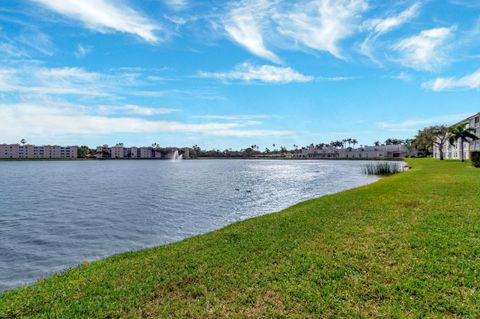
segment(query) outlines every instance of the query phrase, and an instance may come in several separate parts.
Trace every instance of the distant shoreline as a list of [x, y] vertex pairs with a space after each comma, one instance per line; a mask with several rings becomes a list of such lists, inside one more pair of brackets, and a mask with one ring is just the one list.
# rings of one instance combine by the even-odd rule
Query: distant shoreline
[[[359, 161], [403, 161], [405, 158], [295, 158], [273, 157], [200, 157], [196, 158], [182, 159], [187, 161], [192, 160], [299, 160], [303, 161], [307, 160], [311, 161], [322, 160], [333, 161], [338, 160]], [[142, 158], [108, 158], [104, 159], [90, 158], [0, 158], [0, 162], [25, 161], [114, 161], [118, 160], [125, 161], [151, 160], [162, 161], [170, 161], [170, 159]]]

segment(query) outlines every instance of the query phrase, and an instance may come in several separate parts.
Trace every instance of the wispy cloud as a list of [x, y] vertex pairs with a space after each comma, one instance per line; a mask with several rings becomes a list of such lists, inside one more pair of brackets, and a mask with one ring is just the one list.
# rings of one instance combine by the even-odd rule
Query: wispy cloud
[[450, 124], [461, 120], [471, 115], [472, 114], [466, 113], [459, 114], [454, 114], [442, 117], [437, 117], [426, 119], [410, 119], [399, 122], [385, 121], [377, 122], [376, 124], [379, 128], [391, 131], [406, 132], [413, 132], [426, 126], [433, 125], [437, 125]]
[[262, 26], [265, 20], [266, 15], [271, 6], [270, 2], [262, 0], [258, 1], [247, 0], [242, 2], [234, 7], [223, 21], [224, 27], [231, 39], [244, 47], [254, 54], [269, 60], [275, 63], [281, 63], [280, 58], [274, 53], [266, 48], [264, 41]]
[[222, 130], [210, 131], [205, 134], [206, 135], [225, 137], [241, 137], [246, 138], [253, 137], [276, 136], [282, 136], [293, 135], [293, 131], [283, 130], [263, 130], [259, 129], [253, 130]]
[[334, 81], [332, 82], [341, 81], [345, 81], [357, 79], [356, 77], [344, 76], [330, 76], [332, 77], [324, 76], [319, 76], [314, 79], [321, 81]]
[[395, 75], [388, 75], [384, 76], [384, 78], [396, 80], [408, 81], [412, 78], [410, 74], [407, 73], [402, 71], [402, 72], [399, 73]]
[[377, 64], [382, 65], [381, 61], [376, 56], [375, 51], [379, 49], [378, 47], [384, 47], [383, 43], [379, 42], [379, 38], [383, 35], [388, 33], [404, 25], [418, 16], [420, 11], [421, 5], [417, 2], [406, 9], [396, 14], [392, 14], [385, 17], [369, 19], [363, 23], [363, 29], [369, 32], [366, 38], [361, 43], [359, 48], [361, 53]]
[[200, 99], [207, 100], [225, 100], [226, 98], [214, 90], [206, 88], [207, 89], [199, 88], [197, 89], [180, 89], [158, 90], [133, 90], [127, 93], [135, 96], [148, 97], [158, 97], [175, 96], [178, 98], [193, 98], [196, 100]]
[[425, 30], [422, 31], [417, 35], [405, 38], [392, 47], [397, 51], [399, 55], [398, 60], [402, 65], [419, 70], [433, 71], [445, 64], [449, 62], [448, 53], [448, 45], [447, 41], [452, 37], [456, 29], [456, 25], [448, 28], [444, 27]]
[[198, 116], [198, 118], [212, 119], [221, 120], [225, 120], [242, 121], [246, 120], [263, 119], [274, 117], [272, 115], [262, 114], [244, 114], [242, 115], [206, 115]]
[[137, 36], [150, 43], [155, 43], [160, 40], [156, 32], [160, 30], [160, 26], [132, 8], [118, 1], [106, 0], [70, 0], [66, 1], [50, 0], [31, 0], [49, 9], [67, 17], [81, 22], [91, 29], [102, 33], [114, 31], [132, 34]]
[[239, 65], [233, 70], [228, 72], [211, 73], [209, 72], [199, 72], [200, 77], [224, 80], [239, 80], [249, 82], [253, 81], [271, 83], [283, 84], [295, 82], [308, 82], [314, 80], [313, 76], [304, 75], [295, 71], [289, 67], [280, 67], [268, 65], [255, 66], [247, 62]]
[[81, 68], [45, 68], [33, 66], [19, 68], [8, 68], [0, 69], [0, 92], [9, 92], [19, 94], [24, 93], [52, 95], [70, 95], [93, 96], [104, 96], [108, 95], [106, 87], [101, 80], [102, 75], [95, 72], [88, 72]]
[[312, 0], [296, 3], [292, 6], [278, 7], [273, 17], [278, 26], [278, 31], [284, 36], [291, 39], [297, 44], [319, 51], [325, 51], [339, 58], [343, 57], [339, 44], [344, 39], [355, 33], [359, 28], [360, 16], [368, 7], [367, 2], [363, 0]]
[[27, 57], [29, 55], [22, 49], [10, 43], [4, 42], [0, 44], [0, 59], [4, 59], [19, 58]]
[[30, 27], [15, 37], [12, 42], [18, 47], [26, 48], [28, 52], [39, 53], [46, 56], [52, 56], [55, 51], [54, 45], [47, 34], [41, 32], [35, 28]]
[[361, 14], [369, 8], [366, 0], [305, 0], [292, 2], [283, 0], [268, 1], [264, 0], [245, 0], [238, 3], [231, 9], [223, 20], [224, 27], [231, 39], [248, 49], [251, 53], [276, 63], [281, 63], [281, 59], [267, 46], [295, 49], [310, 49], [327, 52], [338, 58], [344, 58], [340, 46], [341, 41], [356, 33], [360, 30]]
[[421, 85], [425, 88], [430, 89], [434, 91], [438, 91], [458, 89], [475, 89], [480, 90], [480, 69], [475, 72], [471, 74], [461, 77], [439, 77], [431, 81], [426, 82]]
[[463, 6], [469, 8], [478, 8], [480, 7], [480, 3], [476, 2], [478, 1], [466, 0], [449, 0], [449, 2], [456, 5]]
[[245, 129], [246, 124], [233, 122], [221, 123], [187, 123], [171, 121], [150, 120], [133, 117], [111, 117], [87, 114], [84, 108], [68, 105], [50, 104], [46, 105], [33, 103], [20, 103], [18, 104], [0, 104], [0, 117], [2, 121], [0, 128], [0, 135], [6, 139], [15, 139], [19, 136], [29, 136], [33, 138], [44, 137], [74, 135], [79, 136], [92, 135], [96, 136], [123, 133], [169, 132], [178, 133], [238, 137], [272, 136], [293, 134], [293, 132], [278, 130]]
[[420, 3], [415, 3], [398, 14], [389, 16], [384, 18], [380, 18], [370, 19], [364, 22], [364, 27], [367, 29], [372, 31], [376, 34], [383, 34], [392, 31], [392, 30], [401, 26], [414, 18], [418, 16], [421, 7]]
[[130, 114], [135, 115], [146, 116], [163, 115], [172, 113], [178, 111], [178, 109], [159, 107], [146, 107], [130, 104], [120, 106], [112, 105], [102, 105], [98, 108], [101, 113], [106, 115], [111, 114]]
[[181, 10], [185, 9], [188, 5], [188, 0], [164, 0], [165, 4], [171, 8], [175, 10]]
[[78, 58], [82, 58], [89, 54], [92, 50], [92, 48], [91, 46], [87, 46], [80, 44], [78, 44], [75, 52], [75, 56]]

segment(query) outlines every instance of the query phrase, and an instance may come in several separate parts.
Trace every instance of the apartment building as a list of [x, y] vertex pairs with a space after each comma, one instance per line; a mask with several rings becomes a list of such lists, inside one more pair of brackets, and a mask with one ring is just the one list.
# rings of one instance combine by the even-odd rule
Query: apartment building
[[418, 156], [418, 152], [414, 148], [410, 148], [402, 144], [397, 145], [389, 145], [367, 146], [362, 147], [354, 149], [352, 148], [347, 148], [339, 150], [339, 158], [374, 159], [380, 159], [384, 158], [388, 159], [395, 158], [399, 158], [414, 157]]
[[[475, 135], [480, 138], [480, 112], [452, 125], [452, 127], [460, 125], [466, 125], [467, 128], [471, 128], [475, 130]], [[452, 145], [447, 141], [443, 146], [443, 153], [445, 159], [461, 159], [460, 146], [460, 141], [458, 141]], [[463, 145], [464, 159], [470, 159], [470, 151], [480, 151], [480, 140], [475, 141], [464, 142]], [[438, 145], [434, 145], [433, 150], [433, 158], [440, 158], [440, 150]]]
[[396, 158], [415, 157], [419, 154], [415, 149], [406, 147], [405, 145], [380, 145], [378, 146], [366, 146], [358, 148], [345, 148], [339, 149], [331, 147], [318, 148], [314, 146], [310, 146], [301, 150], [301, 153], [297, 153], [293, 154], [293, 157], [308, 158], [331, 159], [379, 159], [386, 158], [384, 159]]
[[338, 158], [339, 154], [338, 155], [338, 150], [332, 147], [328, 147], [320, 148], [313, 146], [315, 145], [311, 145], [307, 147], [302, 149], [300, 153], [295, 153], [294, 152], [293, 157], [302, 158], [322, 158], [326, 159], [333, 158]]
[[66, 146], [66, 147], [54, 145], [37, 146], [33, 145], [7, 144], [0, 144], [0, 159], [51, 159], [74, 158], [78, 158], [78, 146]]
[[117, 144], [117, 145], [110, 147], [107, 145], [98, 146], [96, 150], [96, 158], [101, 159], [120, 159], [124, 158], [129, 159], [173, 159], [172, 155], [176, 152], [184, 155], [182, 157], [186, 159], [189, 158], [189, 149], [187, 148], [178, 150], [174, 148], [145, 147], [124, 147], [123, 144]]
[[123, 147], [123, 145], [117, 145], [110, 148], [110, 158], [135, 158], [139, 157], [139, 149], [136, 147]]

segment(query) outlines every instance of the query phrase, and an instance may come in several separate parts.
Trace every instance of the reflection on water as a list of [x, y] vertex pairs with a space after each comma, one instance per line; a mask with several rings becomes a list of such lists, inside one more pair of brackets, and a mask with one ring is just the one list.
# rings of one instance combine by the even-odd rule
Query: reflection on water
[[31, 283], [38, 279], [80, 263], [105, 257], [115, 253], [178, 241], [189, 236], [213, 230], [233, 222], [282, 209], [304, 200], [373, 182], [377, 177], [362, 175], [363, 161], [309, 161], [237, 160], [159, 161], [140, 160], [135, 161], [70, 161], [0, 162], [0, 292], [25, 283]]

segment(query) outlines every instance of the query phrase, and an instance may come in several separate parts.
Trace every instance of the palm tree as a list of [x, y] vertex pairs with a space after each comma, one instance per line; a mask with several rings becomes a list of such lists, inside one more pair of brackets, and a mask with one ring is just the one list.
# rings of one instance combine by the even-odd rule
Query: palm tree
[[333, 141], [329, 144], [334, 148], [343, 148], [344, 144], [342, 141]]
[[27, 144], [26, 143], [26, 140], [25, 139], [21, 139], [20, 143], [23, 145]]
[[460, 157], [462, 161], [463, 163], [464, 161], [464, 142], [468, 143], [473, 140], [478, 140], [479, 138], [474, 134], [475, 130], [471, 128], [466, 128], [465, 124], [461, 125], [460, 125], [450, 128], [449, 131], [450, 134], [449, 141], [452, 146], [459, 141], [459, 145]]
[[351, 145], [354, 139], [352, 138], [348, 138], [347, 141], [350, 148], [351, 148]]
[[376, 146], [380, 146], [380, 141], [375, 141], [374, 144]]
[[356, 139], [352, 139], [351, 142], [353, 145], [354, 148], [357, 143], [358, 145], [358, 141]]

